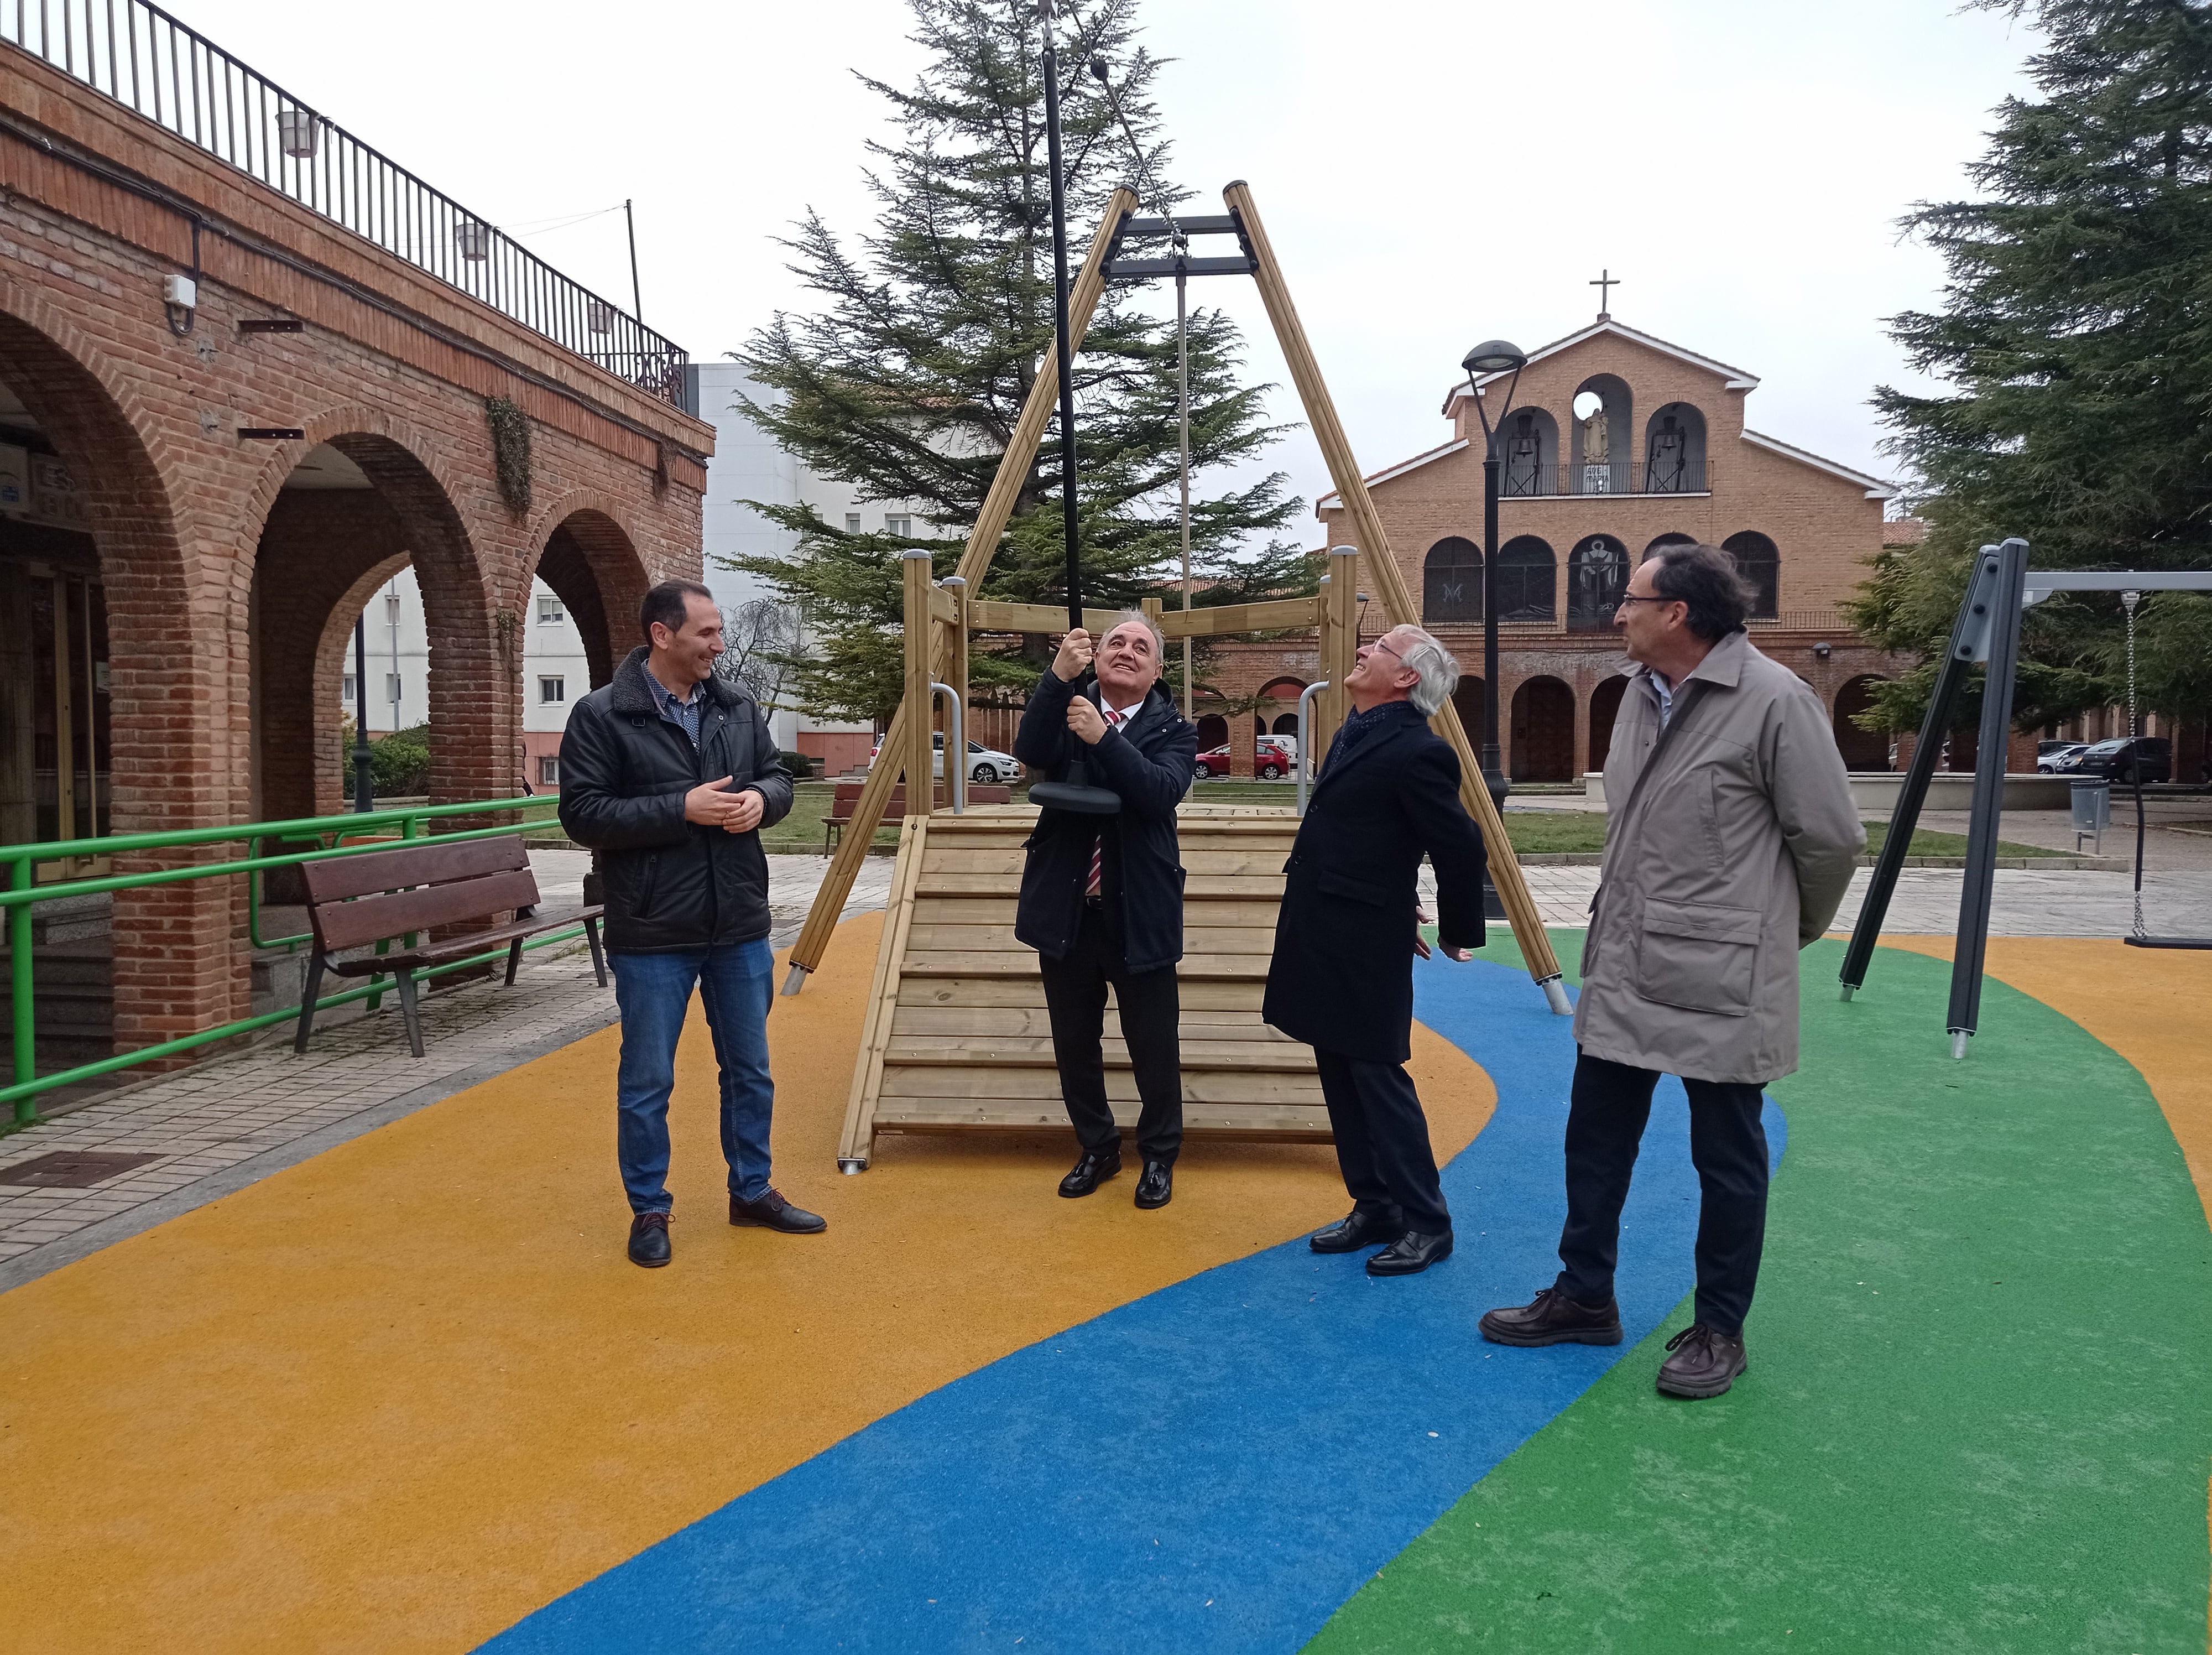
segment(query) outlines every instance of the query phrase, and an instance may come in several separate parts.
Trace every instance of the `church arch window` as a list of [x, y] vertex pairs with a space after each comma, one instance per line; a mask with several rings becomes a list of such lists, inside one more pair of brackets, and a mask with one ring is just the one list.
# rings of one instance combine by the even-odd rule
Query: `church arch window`
[[1498, 617], [1502, 622], [1552, 622], [1556, 620], [1556, 557], [1549, 544], [1534, 536], [1517, 536], [1499, 550], [1496, 571]]
[[1511, 412], [1498, 435], [1501, 496], [1510, 497], [1553, 496], [1562, 493], [1558, 425], [1553, 415], [1542, 408], [1525, 408]]
[[1671, 545], [1697, 545], [1696, 537], [1679, 532], [1666, 532], [1654, 538], [1647, 545], [1639, 561], [1647, 560], [1663, 548]]
[[1429, 624], [1480, 621], [1482, 618], [1482, 561], [1480, 549], [1466, 538], [1455, 536], [1440, 540], [1430, 549], [1425, 560], [1423, 617]]
[[1593, 534], [1577, 544], [1569, 554], [1567, 627], [1571, 631], [1609, 629], [1626, 590], [1630, 568], [1626, 545], [1614, 536]]
[[1701, 412], [1691, 404], [1673, 401], [1660, 407], [1647, 423], [1644, 445], [1643, 491], [1652, 493], [1697, 493], [1707, 490], [1705, 423]]
[[1735, 562], [1737, 571], [1750, 589], [1753, 600], [1749, 618], [1768, 620], [1778, 619], [1779, 556], [1775, 542], [1762, 533], [1747, 530], [1728, 537], [1722, 545]]
[[1627, 384], [1613, 374], [1593, 375], [1578, 386], [1572, 401], [1573, 423], [1566, 481], [1570, 494], [1616, 494], [1632, 491], [1635, 470], [1632, 434], [1632, 398]]

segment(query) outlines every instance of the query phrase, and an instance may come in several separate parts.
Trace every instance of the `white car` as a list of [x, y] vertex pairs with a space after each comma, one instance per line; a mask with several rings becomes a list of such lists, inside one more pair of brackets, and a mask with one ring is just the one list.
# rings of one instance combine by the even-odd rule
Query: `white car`
[[[1019, 763], [1012, 756], [971, 740], [967, 743], [969, 782], [978, 784], [989, 785], [1013, 779], [1019, 773]], [[945, 735], [941, 733], [933, 733], [933, 777], [942, 778], [945, 773], [944, 760]], [[881, 750], [880, 745], [872, 750], [870, 764], [872, 768]]]

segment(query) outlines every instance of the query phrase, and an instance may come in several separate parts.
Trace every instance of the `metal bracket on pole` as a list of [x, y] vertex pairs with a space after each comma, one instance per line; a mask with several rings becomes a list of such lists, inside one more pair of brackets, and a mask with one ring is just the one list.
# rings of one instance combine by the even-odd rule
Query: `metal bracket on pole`
[[784, 996], [795, 996], [801, 991], [808, 974], [807, 968], [793, 963], [790, 967], [781, 993]]

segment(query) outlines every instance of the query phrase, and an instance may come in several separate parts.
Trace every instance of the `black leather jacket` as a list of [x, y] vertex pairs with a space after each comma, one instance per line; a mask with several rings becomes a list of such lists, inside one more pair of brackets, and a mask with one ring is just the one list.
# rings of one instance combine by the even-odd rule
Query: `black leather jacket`
[[604, 891], [607, 948], [615, 952], [657, 952], [754, 940], [769, 930], [768, 871], [757, 831], [735, 834], [687, 821], [684, 795], [702, 783], [728, 774], [731, 791], [755, 788], [766, 801], [762, 827], [781, 821], [793, 806], [793, 780], [780, 764], [765, 715], [742, 688], [716, 678], [702, 685], [701, 741], [696, 751], [684, 731], [662, 718], [645, 669], [648, 650], [640, 646], [619, 666], [611, 684], [586, 696], [571, 711], [561, 749], [560, 820], [571, 840], [594, 851]]

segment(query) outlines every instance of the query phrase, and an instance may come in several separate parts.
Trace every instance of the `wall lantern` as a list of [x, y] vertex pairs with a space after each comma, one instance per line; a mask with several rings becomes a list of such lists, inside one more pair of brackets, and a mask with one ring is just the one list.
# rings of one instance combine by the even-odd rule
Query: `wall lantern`
[[463, 217], [456, 222], [455, 236], [460, 255], [466, 260], [479, 262], [485, 260], [489, 255], [491, 229], [487, 224]]
[[277, 130], [281, 149], [286, 155], [297, 159], [313, 158], [319, 151], [320, 121], [309, 112], [296, 106], [280, 109], [277, 115]]
[[1832, 646], [1825, 641], [1814, 644], [1813, 652], [1816, 658], [1824, 662], [1829, 660], [1832, 653]]
[[586, 301], [586, 320], [589, 330], [593, 335], [605, 336], [612, 333], [615, 312], [614, 307], [605, 301], [595, 299]]

